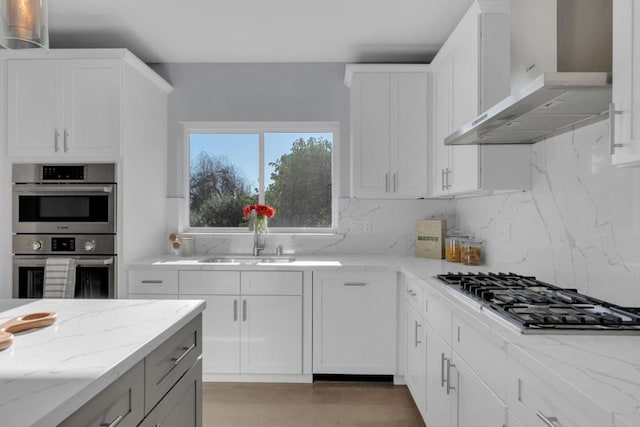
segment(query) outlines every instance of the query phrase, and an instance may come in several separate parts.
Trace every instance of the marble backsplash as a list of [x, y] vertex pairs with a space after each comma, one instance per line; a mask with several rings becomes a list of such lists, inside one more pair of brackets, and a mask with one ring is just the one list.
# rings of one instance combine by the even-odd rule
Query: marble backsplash
[[491, 268], [523, 274], [530, 274], [564, 287], [577, 288], [582, 292], [626, 306], [640, 306], [640, 168], [619, 168], [611, 166], [609, 151], [608, 122], [604, 121], [533, 145], [532, 190], [526, 192], [461, 199], [456, 201], [457, 221], [464, 230], [486, 241], [486, 264]]
[[[416, 220], [423, 219], [446, 219], [451, 226], [455, 220], [454, 202], [446, 200], [368, 200], [343, 198], [338, 201], [338, 228], [336, 234], [292, 234], [270, 233], [266, 234], [266, 242], [265, 253], [273, 254], [277, 246], [282, 245], [286, 255], [291, 253], [310, 255], [359, 254], [414, 255], [415, 230]], [[251, 253], [253, 237], [250, 233], [232, 233], [208, 235], [191, 233], [188, 235], [195, 238], [197, 255], [233, 253]], [[364, 221], [370, 221], [371, 232], [353, 231], [351, 221]]]

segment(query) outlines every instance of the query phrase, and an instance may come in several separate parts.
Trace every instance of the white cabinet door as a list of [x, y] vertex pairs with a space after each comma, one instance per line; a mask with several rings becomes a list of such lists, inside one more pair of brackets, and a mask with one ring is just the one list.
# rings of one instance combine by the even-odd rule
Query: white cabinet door
[[480, 379], [454, 351], [452, 357], [452, 365], [449, 370], [449, 380], [454, 388], [455, 398], [457, 401], [457, 405], [453, 405], [452, 417], [454, 421], [452, 426], [461, 427], [493, 426], [500, 427], [506, 424], [506, 406]]
[[65, 94], [64, 98], [65, 112], [64, 130], [62, 137], [62, 150], [67, 156], [76, 157], [102, 157], [115, 158], [119, 152], [120, 132], [120, 97], [121, 77], [119, 60], [75, 60], [65, 63]]
[[352, 191], [355, 198], [409, 198], [424, 197], [427, 192], [428, 93], [430, 76], [425, 72], [357, 72], [352, 76], [351, 91], [352, 175]]
[[393, 73], [391, 77], [392, 114], [391, 119], [390, 181], [389, 186], [393, 197], [405, 197], [409, 198], [424, 197], [427, 193], [427, 148], [428, 82], [429, 76], [425, 73]]
[[445, 372], [446, 360], [450, 357], [451, 349], [449, 345], [441, 338], [431, 326], [427, 324], [425, 330], [426, 384], [426, 405], [425, 412], [428, 425], [447, 427], [451, 425], [452, 396], [451, 392], [447, 393]]
[[440, 63], [434, 66], [434, 100], [433, 107], [434, 123], [433, 158], [432, 195], [437, 196], [447, 195], [449, 191], [448, 177], [451, 172], [450, 155], [451, 147], [445, 145], [444, 140], [451, 132], [451, 84], [453, 57], [449, 56], [443, 59]]
[[302, 296], [255, 296], [243, 296], [242, 301], [241, 344], [241, 372], [259, 374], [302, 374]]
[[426, 388], [427, 374], [426, 370], [425, 337], [428, 341], [428, 336], [424, 333], [426, 324], [412, 306], [409, 306], [407, 312], [406, 336], [407, 338], [407, 358], [405, 378], [408, 387], [415, 403], [423, 417], [425, 417], [427, 404], [426, 395]]
[[64, 94], [61, 64], [57, 61], [45, 60], [13, 61], [8, 61], [8, 153], [10, 157], [25, 156], [52, 155], [59, 151], [62, 143], [63, 99]]
[[120, 136], [121, 66], [119, 60], [9, 60], [8, 67], [8, 152], [10, 157], [74, 158], [115, 159], [119, 151]]
[[207, 307], [203, 313], [202, 326], [203, 354], [203, 373], [240, 373], [240, 297], [229, 295], [181, 295], [179, 299], [204, 299]]
[[396, 373], [396, 293], [397, 281], [395, 272], [314, 272], [313, 283], [313, 372], [332, 374], [367, 374], [392, 375]]
[[612, 118], [615, 122], [612, 144], [612, 164], [620, 166], [635, 166], [640, 165], [640, 132], [638, 128], [640, 124], [640, 34], [633, 29], [640, 24], [640, 4], [631, 0], [614, 0], [613, 5], [613, 73], [612, 100], [618, 113]]
[[389, 165], [390, 105], [390, 86], [389, 73], [360, 73], [354, 76], [351, 92], [352, 161], [353, 166], [352, 175], [354, 196], [364, 198], [387, 197], [389, 186]]

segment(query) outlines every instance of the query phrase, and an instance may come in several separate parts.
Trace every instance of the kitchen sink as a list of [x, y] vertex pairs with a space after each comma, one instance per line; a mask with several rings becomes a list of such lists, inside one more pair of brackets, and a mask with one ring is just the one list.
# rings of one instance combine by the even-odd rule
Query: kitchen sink
[[202, 259], [197, 262], [202, 263], [224, 264], [243, 265], [272, 264], [286, 264], [294, 262], [296, 259], [295, 257], [277, 256], [273, 256], [229, 255], [224, 255], [222, 256], [215, 256]]

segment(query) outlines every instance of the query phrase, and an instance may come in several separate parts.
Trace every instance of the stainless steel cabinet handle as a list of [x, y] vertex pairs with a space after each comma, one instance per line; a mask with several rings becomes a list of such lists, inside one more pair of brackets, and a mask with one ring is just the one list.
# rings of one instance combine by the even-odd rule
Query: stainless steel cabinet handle
[[389, 173], [385, 174], [385, 192], [389, 192]]
[[242, 320], [245, 321], [247, 320], [247, 301], [245, 298], [242, 303]]
[[444, 353], [441, 353], [441, 387], [444, 387], [445, 385], [445, 370], [444, 365], [445, 367], [445, 362], [447, 359]]
[[417, 321], [415, 321], [414, 332], [414, 337], [415, 347], [422, 343], [421, 342], [418, 338], [418, 328], [422, 327], [421, 326]]
[[549, 427], [558, 427], [558, 421], [557, 417], [549, 417], [544, 415], [541, 411], [536, 411], [536, 416], [540, 419]]
[[238, 320], [238, 300], [236, 299], [234, 299], [233, 304], [233, 318], [234, 322]]
[[615, 144], [615, 115], [623, 114], [621, 110], [615, 110], [615, 103], [611, 102], [609, 106], [609, 116], [610, 124], [609, 122], [610, 132], [610, 153], [611, 155], [615, 154], [615, 149], [623, 146], [623, 144]]
[[368, 283], [366, 282], [347, 282], [342, 285], [344, 286], [367, 286]]
[[60, 135], [57, 129], [54, 132], [54, 151], [57, 152], [59, 151], [59, 137]]
[[449, 178], [451, 171], [449, 168], [445, 168], [445, 180], [446, 184], [445, 185], [445, 189], [449, 189], [451, 186], [449, 182]]
[[184, 351], [180, 356], [176, 358], [171, 358], [174, 363], [174, 365], [178, 365], [187, 355], [190, 351], [191, 352], [196, 346], [195, 342], [188, 347], [184, 347], [182, 348]]
[[146, 280], [141, 280], [141, 283], [146, 284], [159, 284], [163, 283], [163, 280], [148, 280], [144, 279]]
[[122, 421], [123, 417], [124, 416], [120, 415], [118, 417], [114, 419], [111, 423], [101, 423], [100, 426], [103, 427], [115, 427]]
[[396, 192], [397, 191], [396, 178], [397, 175], [394, 172], [393, 177], [393, 192]]
[[443, 192], [446, 189], [445, 182], [445, 168], [441, 169], [441, 188]]
[[68, 134], [67, 130], [64, 131], [63, 146], [65, 154], [67, 151], [68, 153], [68, 141], [67, 143], [68, 138]]
[[446, 359], [447, 368], [446, 369], [447, 374], [446, 385], [446, 394], [449, 395], [451, 391], [456, 389], [455, 387], [451, 385], [451, 368], [456, 366], [452, 363], [451, 363], [450, 359]]

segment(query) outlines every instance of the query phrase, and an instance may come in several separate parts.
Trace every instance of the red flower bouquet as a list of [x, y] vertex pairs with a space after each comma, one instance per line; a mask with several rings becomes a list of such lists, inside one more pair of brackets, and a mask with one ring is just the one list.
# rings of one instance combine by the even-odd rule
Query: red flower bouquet
[[266, 217], [271, 218], [275, 216], [275, 210], [272, 206], [258, 204], [256, 205], [248, 205], [244, 207], [243, 211], [244, 217], [249, 217], [252, 210], [255, 210], [257, 215]]

